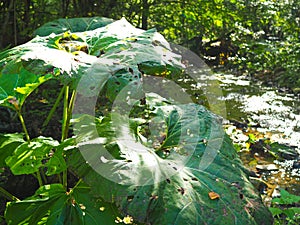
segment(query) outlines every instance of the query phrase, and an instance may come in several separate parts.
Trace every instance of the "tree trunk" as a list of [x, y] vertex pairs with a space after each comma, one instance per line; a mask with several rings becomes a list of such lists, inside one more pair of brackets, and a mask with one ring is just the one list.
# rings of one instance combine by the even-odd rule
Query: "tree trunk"
[[67, 15], [68, 13], [69, 3], [70, 5], [70, 0], [62, 0], [62, 16], [64, 19]]
[[142, 3], [142, 29], [147, 30], [148, 26], [148, 22], [149, 10], [149, 5], [148, 0], [143, 0]]
[[7, 10], [7, 12], [1, 28], [0, 43], [0, 48], [4, 48], [5, 47], [4, 44], [4, 37], [7, 37], [7, 32], [6, 32], [7, 30], [10, 18], [10, 15], [13, 10], [14, 6], [14, 0], [11, 0]]
[[[14, 44], [15, 46], [18, 45], [18, 39], [17, 34], [18, 36], [17, 29], [17, 22], [16, 7], [16, 3], [17, 2], [13, 1], [13, 21], [14, 37]], [[28, 0], [29, 2], [31, 1], [29, 0]]]

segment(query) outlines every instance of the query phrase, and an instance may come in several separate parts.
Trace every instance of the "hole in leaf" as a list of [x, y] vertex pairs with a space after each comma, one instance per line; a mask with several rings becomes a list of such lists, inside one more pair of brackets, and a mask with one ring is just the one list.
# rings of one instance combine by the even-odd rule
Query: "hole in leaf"
[[240, 199], [243, 199], [244, 198], [243, 194], [240, 193], [239, 195]]
[[130, 202], [133, 200], [134, 196], [127, 196], [127, 201]]
[[184, 195], [185, 193], [185, 189], [182, 187], [181, 187], [178, 189], [176, 190], [180, 192], [180, 194]]

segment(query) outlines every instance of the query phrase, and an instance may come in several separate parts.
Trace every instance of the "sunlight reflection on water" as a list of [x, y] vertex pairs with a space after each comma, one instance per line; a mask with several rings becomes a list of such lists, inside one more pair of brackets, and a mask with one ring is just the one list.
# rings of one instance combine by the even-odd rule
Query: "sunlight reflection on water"
[[[265, 132], [273, 132], [272, 140], [283, 144], [287, 144], [292, 146], [296, 146], [300, 153], [300, 114], [296, 111], [300, 108], [300, 103], [296, 96], [284, 93], [282, 94], [276, 90], [269, 87], [264, 87], [258, 82], [252, 82], [244, 77], [238, 77], [231, 75], [221, 74], [216, 76], [220, 82], [225, 91], [224, 92], [223, 100], [237, 104], [241, 112], [245, 113], [245, 117], [251, 118], [252, 125], [258, 125], [258, 131]], [[244, 119], [245, 122], [248, 118], [234, 118], [238, 120]], [[231, 111], [230, 106], [227, 110], [230, 115]]]

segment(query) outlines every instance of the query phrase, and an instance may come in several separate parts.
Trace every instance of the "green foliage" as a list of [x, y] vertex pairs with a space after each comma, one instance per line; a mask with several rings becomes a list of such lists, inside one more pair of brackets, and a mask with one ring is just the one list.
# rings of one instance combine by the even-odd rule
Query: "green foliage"
[[[99, 90], [100, 86], [95, 86], [95, 83], [104, 86], [107, 82], [107, 97], [112, 100], [123, 87], [130, 82], [138, 81], [141, 76], [140, 67], [142, 72], [152, 74], [154, 70], [156, 75], [171, 70], [180, 72], [181, 63], [176, 57], [168, 58], [167, 54], [170, 50], [166, 41], [154, 30], [145, 31], [136, 29], [124, 19], [123, 19], [105, 27], [82, 33], [71, 33], [68, 31], [61, 34], [44, 37], [37, 37], [25, 44], [14, 48], [6, 52], [6, 57], [0, 62], [3, 66], [1, 72], [1, 81], [0, 104], [13, 107], [15, 103], [20, 108], [28, 95], [41, 84], [50, 79], [59, 79], [62, 83], [75, 86], [83, 74], [87, 74], [82, 82], [87, 82], [86, 88], [91, 90]], [[39, 29], [48, 31], [48, 25]], [[57, 29], [65, 27], [61, 27], [57, 25]], [[97, 58], [101, 55], [100, 59]]]
[[[6, 158], [6, 163], [10, 168], [14, 175], [26, 174], [30, 174], [40, 171], [38, 170], [44, 166], [48, 169], [47, 170], [46, 174], [49, 175], [57, 174], [65, 170], [66, 166], [65, 161], [63, 155], [63, 148], [59, 146], [59, 143], [51, 138], [41, 137], [37, 137], [39, 138], [32, 139], [30, 143], [26, 142], [18, 146], [14, 151], [12, 155]], [[46, 161], [45, 165], [42, 163]]]
[[[240, 70], [245, 70], [249, 73], [270, 83], [274, 83], [286, 87], [293, 88], [297, 88], [299, 84], [299, 31], [299, 14], [294, 12], [299, 11], [299, 5], [298, 1], [270, 1], [257, 1], [246, 3], [239, 1], [238, 7], [242, 9], [239, 15], [240, 20], [234, 24], [235, 32], [229, 35], [234, 44], [239, 47], [237, 54], [230, 59], [230, 63], [235, 65]], [[261, 18], [258, 20], [253, 18]]]
[[113, 20], [108, 18], [98, 17], [93, 17], [91, 18], [78, 18], [64, 19], [60, 19], [46, 23], [41, 27], [36, 30], [35, 29], [34, 35], [45, 36], [47, 36], [53, 33], [57, 34], [62, 33], [69, 31], [73, 33], [75, 32], [79, 32], [97, 29], [98, 28], [103, 27], [113, 22]]
[[115, 224], [115, 219], [119, 214], [117, 208], [112, 204], [103, 202], [100, 198], [96, 198], [90, 194], [90, 188], [81, 182], [69, 192], [66, 192], [64, 187], [60, 184], [52, 184], [43, 186], [38, 189], [34, 195], [24, 200], [8, 203], [5, 215], [6, 220], [9, 225], [34, 224], [60, 224], [71, 225], [75, 224], [78, 225], [89, 224], [93, 225], [104, 224]]
[[4, 105], [13, 108], [17, 109], [21, 108], [27, 96], [35, 89], [41, 84], [45, 82], [50, 79], [51, 79], [52, 75], [51, 74], [47, 74], [43, 76], [38, 76], [28, 71], [20, 66], [20, 68], [13, 67], [14, 71], [10, 70], [10, 63], [8, 63], [6, 67], [2, 70], [1, 74], [0, 85], [1, 89], [0, 90], [0, 105]]
[[[117, 20], [123, 17], [136, 26], [145, 29], [155, 27], [170, 41], [182, 44], [205, 57], [208, 62], [215, 61], [215, 65], [226, 65], [239, 73], [244, 72], [255, 74], [264, 74], [263, 79], [299, 91], [299, 59], [299, 37], [300, 31], [299, 0], [255, 0], [251, 1], [235, 0], [203, 0], [177, 1], [163, 0], [159, 1], [147, 0], [134, 0], [129, 2], [124, 0], [106, 1], [87, 0], [65, 1], [52, 0], [46, 1], [27, 1], [14, 4], [14, 0], [0, 0], [1, 9], [0, 17], [2, 22], [0, 40], [0, 48], [4, 48], [9, 45], [15, 45], [23, 43], [32, 38], [32, 33], [36, 28], [41, 27], [34, 33], [43, 36], [48, 35], [52, 32], [59, 34], [67, 31], [78, 32], [99, 28], [114, 21], [110, 19], [97, 17], [91, 18], [89, 17], [99, 15]], [[69, 19], [69, 17], [85, 17], [80, 19]], [[46, 26], [40, 27], [44, 23], [48, 22]], [[262, 42], [264, 47], [260, 46]]]
[[[283, 189], [281, 189], [279, 198], [274, 198], [272, 201], [272, 207], [270, 207], [270, 210], [274, 217], [277, 217], [275, 224], [282, 224], [283, 220], [288, 222], [283, 224], [295, 225], [300, 223], [300, 209], [299, 204], [300, 200], [300, 196], [294, 195], [290, 193]], [[287, 219], [283, 218], [286, 217]]]
[[300, 46], [297, 40], [285, 40], [281, 41], [271, 40], [259, 40], [255, 41], [248, 41], [247, 43], [241, 44], [239, 52], [240, 56], [237, 56], [235, 63], [247, 70], [251, 73], [264, 80], [268, 82], [278, 83], [280, 86], [289, 87], [296, 90], [300, 83], [299, 76], [298, 76], [300, 69], [299, 64], [300, 50]]
[[[153, 88], [143, 86], [143, 80], [148, 76], [161, 76], [173, 79], [184, 74], [180, 56], [172, 52], [168, 42], [153, 29], [146, 31], [135, 28], [124, 19], [110, 23], [106, 20], [97, 18], [98, 24], [93, 25], [93, 20], [83, 19], [75, 19], [70, 23], [64, 20], [56, 21], [54, 28], [58, 33], [42, 37], [38, 36], [29, 42], [4, 52], [0, 62], [1, 105], [16, 110], [26, 136], [26, 143], [19, 134], [0, 135], [0, 153], [1, 163], [9, 168], [14, 175], [31, 174], [37, 177], [40, 187], [34, 195], [23, 200], [11, 199], [6, 208], [5, 217], [7, 224], [113, 224], [117, 222], [127, 224], [134, 222], [157, 224], [191, 224], [200, 223], [219, 224], [225, 222], [229, 224], [272, 224], [272, 217], [246, 176], [244, 169], [228, 137], [224, 133], [218, 117], [197, 104], [177, 104], [174, 100], [164, 99], [161, 96], [147, 93]], [[63, 98], [63, 117], [61, 123], [61, 141], [41, 136], [31, 139], [22, 115], [27, 97], [43, 83], [51, 79], [55, 79], [61, 82], [62, 90], [47, 119], [51, 119], [59, 101]], [[79, 115], [71, 121], [76, 96], [84, 99], [85, 103], [91, 98], [100, 95], [100, 99], [106, 104], [97, 106], [102, 116], [98, 118], [86, 114], [80, 115], [84, 109], [79, 108]], [[131, 104], [120, 97], [123, 91], [127, 91], [126, 97], [135, 100], [146, 99], [144, 104], [135, 103], [130, 116], [126, 116], [124, 112]], [[111, 159], [98, 150], [97, 140], [111, 153]], [[147, 126], [153, 121], [159, 124], [158, 129], [151, 138], [151, 129]], [[68, 175], [70, 168], [77, 174], [76, 181], [69, 182]], [[108, 172], [118, 182], [113, 182], [100, 176], [104, 172]], [[38, 32], [50, 33], [49, 24], [40, 28]], [[73, 133], [69, 128], [71, 122], [74, 124], [75, 137], [67, 138]], [[114, 102], [120, 105], [111, 112], [106, 111], [112, 107]], [[86, 23], [100, 28], [88, 30]], [[98, 167], [98, 173], [91, 169], [90, 165]], [[65, 31], [65, 27], [73, 29], [80, 32]], [[77, 182], [69, 192], [68, 187]], [[99, 167], [99, 159], [105, 162]], [[57, 180], [47, 179], [56, 176]], [[88, 150], [79, 152], [78, 148]], [[97, 131], [92, 130], [94, 123]], [[81, 184], [82, 178], [87, 184]], [[76, 26], [77, 21], [83, 24]], [[50, 184], [44, 185], [50, 180]]]
[[[153, 148], [152, 142], [144, 143], [137, 152], [137, 144], [130, 146], [130, 138], [125, 130], [130, 130], [122, 115], [112, 115], [115, 121], [115, 128], [111, 126], [111, 120], [102, 120], [96, 127], [101, 140], [108, 140], [101, 143], [110, 151], [114, 150], [119, 153], [112, 159], [101, 151], [101, 145], [91, 144], [97, 142], [92, 138], [98, 135], [90, 133], [87, 137], [85, 130], [79, 133], [86, 136], [85, 142], [80, 147], [81, 152], [84, 152], [84, 160], [79, 152], [74, 153], [69, 159], [69, 164], [75, 172], [87, 182], [92, 188], [93, 192], [108, 201], [114, 201], [124, 214], [128, 214], [140, 221], [147, 224], [191, 224], [200, 223], [219, 224], [223, 223], [234, 224], [236, 220], [243, 224], [272, 224], [272, 218], [266, 208], [260, 204], [259, 197], [253, 192], [253, 188], [243, 171], [243, 167], [239, 160], [228, 136], [223, 137], [224, 133], [217, 117], [202, 107], [194, 104], [177, 106], [156, 106], [152, 109], [154, 114], [159, 113], [150, 120], [160, 117], [166, 124], [166, 136], [159, 148]], [[109, 171], [111, 179], [116, 179], [118, 183], [111, 182], [100, 175], [103, 170]], [[88, 124], [85, 117], [84, 123], [75, 124], [75, 128], [81, 130], [80, 127]], [[210, 164], [206, 150], [212, 155], [217, 154]], [[215, 199], [209, 197], [209, 193], [215, 193], [219, 196]], [[138, 139], [132, 131], [132, 140]], [[220, 150], [216, 150], [219, 142], [221, 142]], [[104, 164], [98, 161], [106, 157]], [[207, 162], [209, 166], [204, 170], [200, 169], [205, 167]], [[87, 167], [86, 160], [93, 168]], [[112, 139], [113, 130], [117, 131]], [[161, 182], [152, 184], [152, 180]], [[91, 131], [93, 127], [87, 128], [83, 128]], [[126, 139], [122, 136], [127, 134]], [[147, 103], [151, 104], [147, 98]], [[117, 150], [111, 146], [116, 146]]]
[[15, 134], [0, 134], [0, 167], [4, 167], [6, 166], [5, 159], [9, 156], [11, 156], [14, 151], [20, 144], [24, 143], [23, 136], [22, 134], [17, 133]]

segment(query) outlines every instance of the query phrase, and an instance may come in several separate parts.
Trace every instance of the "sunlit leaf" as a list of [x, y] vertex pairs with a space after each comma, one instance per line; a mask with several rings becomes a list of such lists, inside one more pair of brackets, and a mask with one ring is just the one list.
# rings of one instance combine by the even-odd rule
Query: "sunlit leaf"
[[[29, 225], [34, 224], [46, 224], [51, 225], [55, 224], [74, 225], [82, 225], [87, 224], [91, 225], [106, 224], [111, 225], [115, 224], [113, 219], [121, 215], [118, 215], [115, 205], [104, 202], [101, 198], [96, 198], [90, 194], [90, 188], [84, 184], [81, 183], [69, 192], [66, 192], [61, 184], [53, 184], [40, 187], [33, 196], [21, 201], [12, 202], [8, 203], [5, 215], [6, 220], [9, 225], [16, 225], [25, 224]], [[98, 209], [103, 207], [103, 211]]]
[[[219, 122], [218, 118], [200, 106], [190, 104], [179, 106], [157, 106], [157, 112], [161, 111], [158, 116], [164, 120], [167, 126], [165, 139], [161, 144], [161, 148], [153, 148], [149, 143], [145, 145], [139, 144], [131, 133], [126, 120], [123, 120], [121, 115], [112, 115], [113, 124], [108, 120], [102, 120], [102, 126], [97, 126], [98, 133], [90, 135], [91, 140], [80, 144], [81, 153], [84, 153], [84, 160], [78, 152], [73, 154], [69, 162], [72, 169], [90, 185], [95, 193], [109, 201], [115, 202], [123, 213], [133, 216], [134, 219], [147, 224], [200, 224], [204, 223], [213, 224], [272, 224], [272, 217], [269, 211], [263, 205], [259, 196], [245, 174], [244, 169], [228, 136], [225, 135]], [[111, 158], [103, 148], [103, 144], [110, 153], [112, 145], [119, 149], [119, 156]], [[115, 141], [108, 136], [107, 129], [111, 129], [115, 134]], [[214, 156], [213, 161], [209, 158]]]
[[[104, 19], [104, 21], [95, 19], [79, 18], [72, 20], [59, 20], [59, 22], [75, 25], [79, 21], [85, 24], [85, 28], [78, 25], [80, 27], [69, 31], [65, 29], [63, 33], [57, 34], [50, 34], [44, 37], [37, 36], [29, 42], [6, 51], [1, 56], [0, 63], [1, 67], [0, 76], [0, 104], [13, 108], [17, 107], [8, 101], [15, 98], [18, 103], [17, 108], [20, 109], [28, 95], [40, 85], [50, 79], [58, 79], [64, 84], [68, 84], [75, 88], [78, 82], [87, 84], [86, 89], [91, 90], [89, 94], [98, 94], [101, 89], [105, 87], [107, 91], [105, 95], [112, 101], [124, 86], [130, 83], [141, 80], [142, 73], [167, 76], [175, 72], [180, 73], [183, 67], [180, 56], [173, 53], [167, 41], [157, 32], [153, 29], [148, 31], [136, 28], [126, 21], [124, 18], [114, 22]], [[85, 32], [76, 32], [86, 28]], [[43, 29], [49, 29], [48, 24]], [[91, 22], [94, 24], [87, 28]], [[52, 27], [53, 22], [49, 26]]]
[[20, 144], [24, 143], [23, 136], [23, 134], [16, 133], [14, 134], [0, 134], [0, 167], [2, 167], [6, 166], [5, 159], [13, 153], [14, 151]]
[[275, 198], [271, 201], [274, 203], [283, 204], [291, 204], [295, 203], [300, 202], [300, 196], [295, 195], [290, 193], [287, 191], [283, 189], [280, 190], [280, 196], [281, 194], [280, 198]]
[[62, 33], [67, 31], [76, 32], [82, 32], [90, 30], [93, 30], [97, 28], [103, 27], [113, 22], [113, 19], [106, 18], [102, 17], [93, 17], [89, 18], [81, 18], [61, 19], [55, 20], [47, 23], [42, 26], [35, 31], [35, 35], [43, 36], [47, 36], [53, 33], [57, 34]]
[[12, 155], [6, 158], [6, 163], [10, 168], [14, 175], [29, 174], [33, 173], [38, 172], [43, 165], [43, 160], [47, 159], [50, 151], [60, 144], [51, 138], [40, 137], [32, 140], [30, 143], [26, 142], [18, 146], [15, 150]]
[[[5, 70], [0, 73], [0, 105], [2, 105], [14, 108], [22, 106], [27, 96], [40, 85], [46, 81], [52, 78], [52, 74], [46, 74], [42, 76], [38, 76], [32, 73], [21, 67], [18, 73], [12, 74], [4, 72]], [[11, 99], [16, 99], [18, 103], [15, 105], [10, 102]]]

